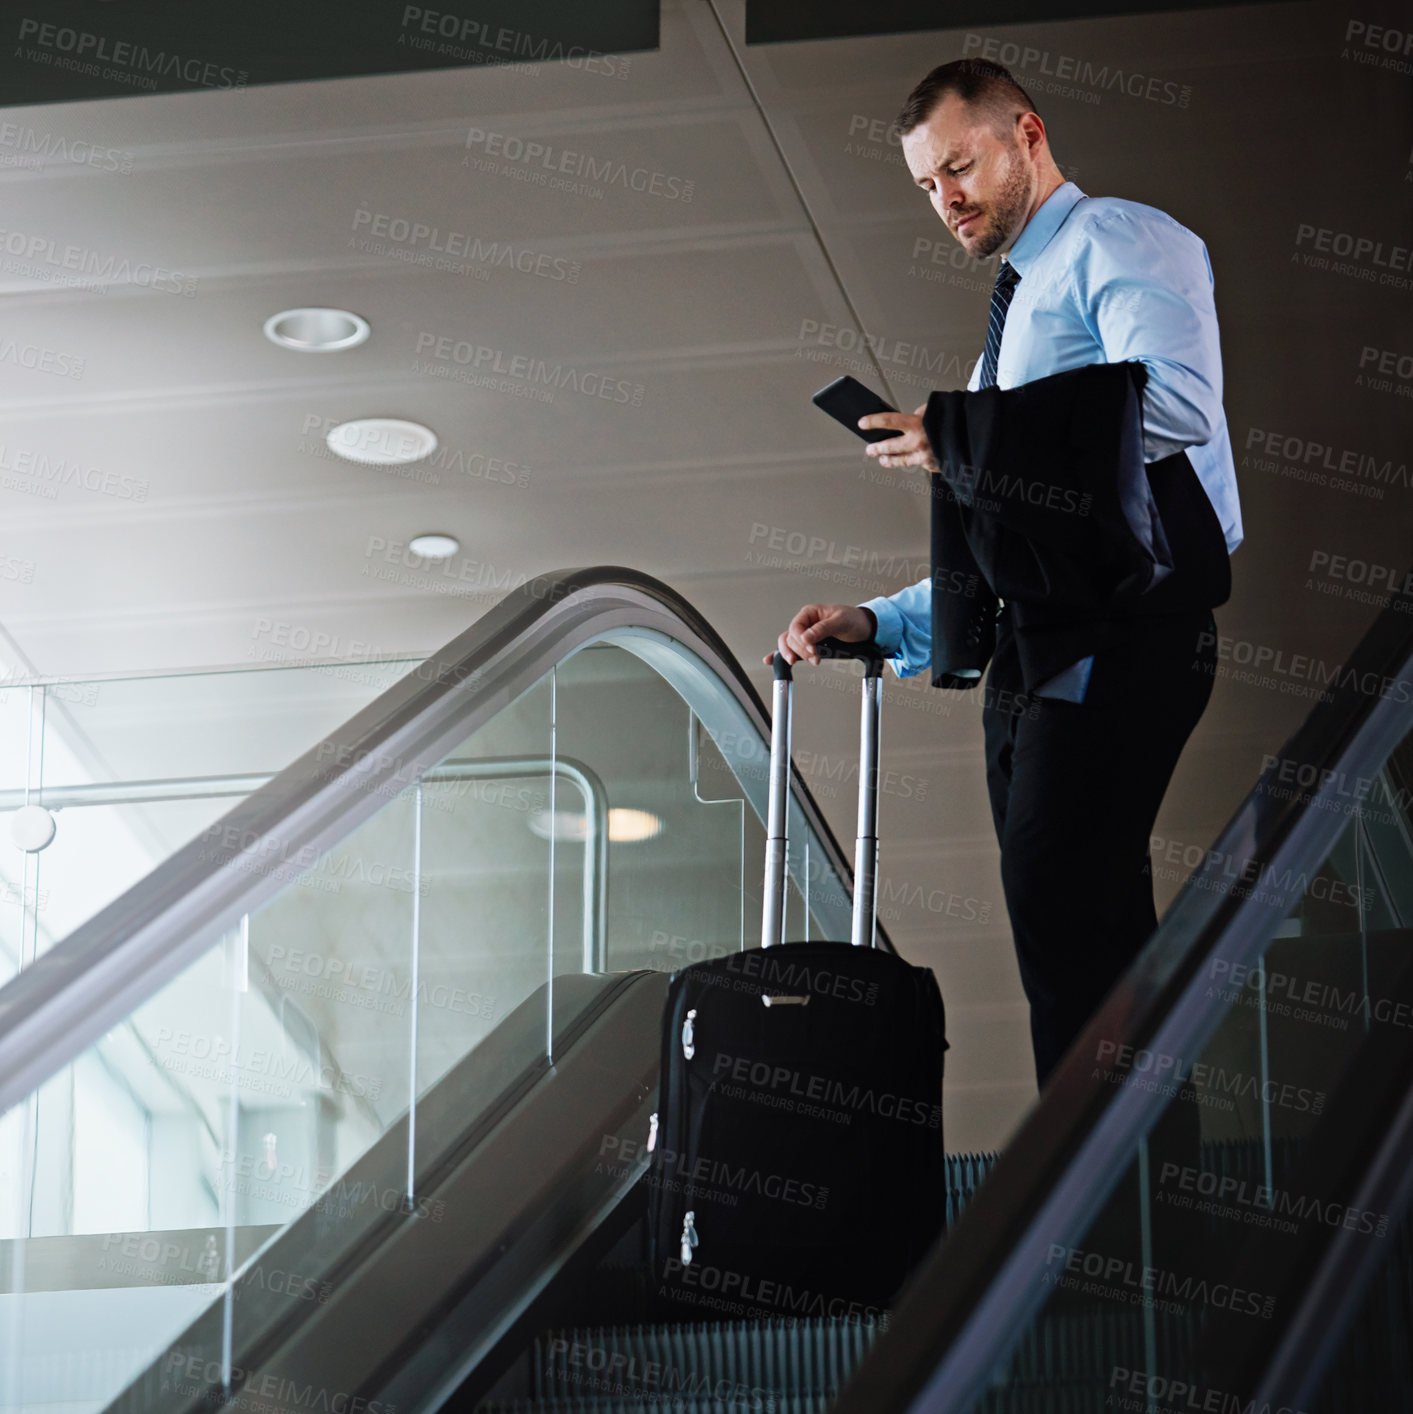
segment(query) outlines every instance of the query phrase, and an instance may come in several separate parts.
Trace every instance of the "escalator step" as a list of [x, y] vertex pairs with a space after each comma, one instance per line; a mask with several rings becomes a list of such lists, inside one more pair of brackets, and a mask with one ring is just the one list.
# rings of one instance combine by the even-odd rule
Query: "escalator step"
[[831, 1392], [803, 1397], [756, 1396], [746, 1393], [733, 1400], [677, 1397], [649, 1394], [619, 1398], [568, 1398], [537, 1401], [525, 1400], [479, 1406], [477, 1414], [826, 1414], [835, 1394]]
[[791, 1399], [818, 1400], [841, 1387], [876, 1338], [874, 1323], [826, 1319], [785, 1319], [573, 1329], [547, 1332], [534, 1343], [534, 1390], [544, 1400], [650, 1398], [706, 1407], [716, 1402], [752, 1403], [756, 1408], [772, 1404], [785, 1412]]
[[1116, 1403], [1114, 1393], [1102, 1381], [1080, 1386], [1057, 1385], [989, 1392], [974, 1408], [974, 1414], [1112, 1414], [1113, 1409], [1125, 1406]]
[[977, 1153], [966, 1152], [946, 1155], [946, 1180], [945, 1221], [949, 1228], [958, 1218], [977, 1188], [999, 1160], [999, 1154], [995, 1152]]

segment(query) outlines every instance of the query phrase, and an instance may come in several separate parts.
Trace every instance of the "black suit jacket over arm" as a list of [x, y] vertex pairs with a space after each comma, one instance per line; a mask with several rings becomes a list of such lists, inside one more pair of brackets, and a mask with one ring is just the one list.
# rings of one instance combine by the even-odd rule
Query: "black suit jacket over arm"
[[1087, 365], [1012, 388], [933, 393], [923, 423], [941, 470], [932, 476], [932, 673], [935, 687], [973, 687], [979, 678], [957, 676], [960, 669], [984, 669], [992, 655], [998, 597], [1011, 603], [1025, 689], [1032, 690], [1067, 666], [1131, 636], [1144, 616], [1215, 607], [1230, 596], [1230, 566], [1220, 522], [1187, 457], [1181, 453], [1144, 466], [1140, 398], [1147, 374], [1141, 362]]

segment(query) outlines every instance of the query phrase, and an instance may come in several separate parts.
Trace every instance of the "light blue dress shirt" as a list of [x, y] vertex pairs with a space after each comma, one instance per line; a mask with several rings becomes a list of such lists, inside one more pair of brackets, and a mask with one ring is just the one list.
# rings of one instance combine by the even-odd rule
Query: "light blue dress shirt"
[[[1074, 183], [1064, 182], [1038, 209], [1005, 257], [1021, 275], [1007, 315], [997, 364], [997, 386], [1003, 389], [1085, 365], [1140, 359], [1149, 373], [1142, 397], [1145, 463], [1185, 451], [1219, 518], [1230, 552], [1241, 543], [1243, 532], [1232, 452], [1222, 404], [1222, 370], [1211, 267], [1203, 241], [1157, 208], [1115, 198], [1087, 198]], [[877, 639], [901, 677], [928, 669], [931, 650], [931, 579], [925, 579], [894, 595], [865, 601], [878, 619]], [[1093, 664], [1089, 656], [1042, 684], [1036, 695], [1083, 702]], [[975, 391], [981, 375], [978, 358], [967, 387]]]

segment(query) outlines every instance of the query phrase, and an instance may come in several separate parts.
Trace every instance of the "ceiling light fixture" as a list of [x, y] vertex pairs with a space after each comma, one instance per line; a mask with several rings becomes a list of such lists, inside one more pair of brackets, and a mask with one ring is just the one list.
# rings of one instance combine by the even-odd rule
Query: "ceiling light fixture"
[[446, 559], [457, 553], [460, 548], [459, 541], [454, 537], [440, 533], [427, 533], [412, 538], [408, 544], [409, 550], [416, 556], [427, 559]]
[[278, 346], [302, 352], [329, 352], [345, 350], [366, 342], [370, 335], [370, 324], [360, 316], [349, 311], [322, 307], [303, 307], [283, 311], [272, 316], [263, 324], [265, 336]]
[[326, 443], [332, 452], [346, 460], [369, 465], [402, 465], [418, 461], [431, 454], [438, 447], [438, 438], [432, 430], [418, 423], [394, 418], [367, 418], [348, 421], [335, 427], [327, 434]]
[[[612, 843], [639, 842], [653, 838], [662, 832], [664, 826], [661, 818], [650, 812], [634, 808], [614, 807], [608, 811], [608, 837]], [[559, 842], [583, 843], [588, 837], [588, 818], [584, 813], [569, 811], [536, 811], [527, 820], [531, 832], [541, 839], [553, 839]]]
[[631, 808], [614, 807], [609, 810], [609, 837], [612, 842], [619, 843], [638, 842], [650, 839], [660, 834], [663, 828], [663, 822], [661, 818], [647, 811]]

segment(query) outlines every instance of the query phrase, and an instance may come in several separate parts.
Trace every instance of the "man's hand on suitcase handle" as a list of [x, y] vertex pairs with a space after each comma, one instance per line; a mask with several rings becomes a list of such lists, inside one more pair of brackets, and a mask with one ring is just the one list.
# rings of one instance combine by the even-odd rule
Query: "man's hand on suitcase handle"
[[[877, 623], [869, 611], [858, 606], [810, 604], [801, 608], [778, 640], [777, 650], [789, 666], [802, 659], [816, 665], [825, 657], [850, 656], [867, 660], [881, 655], [872, 642]], [[765, 655], [763, 661], [771, 665], [775, 654]], [[825, 640], [836, 640], [837, 644], [825, 645]]]

